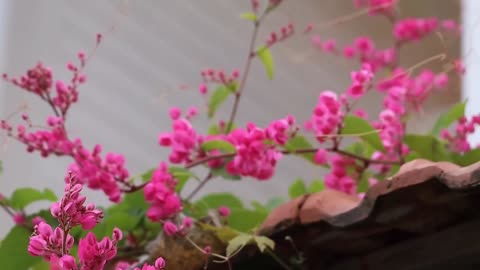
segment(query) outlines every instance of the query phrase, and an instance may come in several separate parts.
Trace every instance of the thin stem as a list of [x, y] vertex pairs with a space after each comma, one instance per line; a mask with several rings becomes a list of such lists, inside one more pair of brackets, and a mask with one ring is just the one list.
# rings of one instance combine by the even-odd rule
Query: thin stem
[[[40, 95], [40, 98], [44, 100], [52, 109], [54, 113], [57, 117], [60, 117], [61, 115], [57, 109], [51, 98], [50, 94], [47, 91], [46, 96], [44, 96]], [[62, 118], [64, 119], [63, 115]]]
[[205, 179], [201, 181], [193, 191], [189, 194], [185, 200], [188, 201], [190, 201], [201, 189], [213, 176], [212, 172], [210, 172], [205, 178]]
[[[364, 8], [352, 13], [336, 18], [328, 22], [319, 24], [316, 25], [315, 28], [320, 30], [332, 27], [346, 22], [353, 21], [353, 20], [368, 14], [372, 12], [372, 11], [376, 11], [389, 6], [391, 4], [389, 3], [383, 3], [374, 7], [370, 7]], [[398, 0], [397, 3], [401, 1], [399, 0]]]
[[144, 188], [149, 182], [148, 180], [147, 182], [145, 182], [137, 186], [133, 185], [128, 185], [129, 188], [124, 190], [121, 191], [125, 193], [130, 193], [135, 192], [139, 190]]
[[255, 43], [257, 38], [260, 25], [261, 21], [265, 14], [265, 12], [259, 19], [254, 22], [254, 27], [249, 46], [246, 60], [239, 86], [235, 94], [235, 98], [229, 120], [227, 124], [226, 133], [228, 133], [231, 131], [238, 109], [241, 97], [244, 90], [251, 66], [252, 61], [255, 56]]
[[283, 269], [288, 270], [293, 270], [284, 262], [273, 252], [269, 249], [266, 249], [266, 252], [280, 265]]
[[[361, 161], [365, 163], [367, 162], [373, 164], [395, 165], [399, 165], [400, 161], [375, 160], [372, 160], [366, 157], [342, 150], [334, 148], [326, 148], [325, 150], [329, 152], [335, 153], [355, 159]], [[234, 157], [237, 153], [228, 153], [224, 154], [209, 156], [194, 161], [186, 165], [185, 168], [189, 169], [212, 160], [228, 158]], [[287, 155], [292, 154], [300, 154], [315, 153], [319, 148], [305, 148], [303, 149], [299, 149], [292, 151], [284, 150], [280, 152]]]
[[14, 215], [14, 213], [5, 205], [1, 203], [0, 204], [1, 208], [3, 208], [7, 214], [9, 214], [12, 218]]

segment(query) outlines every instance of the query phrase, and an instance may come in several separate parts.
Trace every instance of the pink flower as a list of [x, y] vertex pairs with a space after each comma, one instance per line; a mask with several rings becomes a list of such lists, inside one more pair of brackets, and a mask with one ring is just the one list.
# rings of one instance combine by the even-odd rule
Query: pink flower
[[354, 115], [355, 115], [363, 119], [367, 119], [368, 117], [368, 115], [366, 111], [362, 109], [357, 109], [354, 111]]
[[76, 261], [74, 257], [70, 255], [63, 255], [59, 260], [59, 265], [61, 268], [62, 269], [66, 269], [73, 270], [77, 269]]
[[336, 41], [334, 40], [328, 40], [324, 42], [323, 43], [321, 46], [322, 48], [325, 52], [329, 52], [331, 53], [335, 51], [336, 51]]
[[153, 173], [152, 177], [149, 183], [145, 186], [144, 191], [145, 200], [152, 205], [147, 212], [147, 217], [153, 221], [157, 221], [171, 217], [176, 214], [182, 209], [180, 199], [175, 192], [177, 181], [169, 172], [166, 163], [161, 162], [159, 166]]
[[206, 95], [208, 91], [208, 88], [206, 84], [201, 84], [199, 87], [199, 91], [202, 95]]
[[393, 34], [396, 39], [400, 41], [418, 41], [432, 32], [437, 29], [438, 23], [437, 18], [405, 18], [395, 23], [394, 29], [393, 30]]
[[178, 227], [173, 223], [169, 221], [168, 221], [163, 224], [163, 231], [164, 231], [166, 235], [171, 236], [175, 235], [178, 231]]
[[170, 117], [172, 120], [176, 120], [180, 118], [181, 114], [181, 110], [177, 107], [172, 107], [169, 112]]
[[354, 57], [355, 56], [355, 52], [356, 52], [354, 48], [350, 46], [345, 46], [343, 50], [343, 55], [344, 57], [349, 59]]
[[42, 222], [46, 222], [45, 221], [42, 217], [39, 216], [35, 216], [37, 217], [32, 218], [32, 223], [33, 227], [34, 227]]
[[328, 153], [325, 149], [321, 148], [319, 149], [318, 149], [314, 156], [314, 160], [317, 164], [322, 165], [327, 164], [328, 158]]
[[439, 75], [438, 73], [434, 79], [434, 86], [438, 89], [445, 89], [448, 85], [449, 80], [448, 75], [444, 73], [440, 73]]
[[218, 212], [221, 217], [226, 217], [230, 216], [231, 212], [229, 208], [225, 206], [221, 206], [218, 208]]
[[325, 142], [325, 136], [333, 134], [336, 130], [340, 123], [343, 119], [343, 113], [341, 110], [342, 104], [336, 93], [329, 91], [325, 91], [320, 94], [317, 105], [314, 109], [310, 120], [305, 123], [305, 126], [309, 128], [307, 129], [315, 133], [319, 142]]
[[456, 59], [454, 63], [455, 71], [458, 73], [456, 74], [463, 75], [465, 72], [465, 66], [461, 59], [457, 59], [457, 61]]
[[15, 213], [12, 218], [13, 218], [14, 223], [17, 225], [24, 225], [26, 221], [25, 215], [21, 213]]
[[354, 0], [354, 3], [357, 8], [366, 7], [370, 8], [369, 9], [369, 14], [372, 15], [381, 14], [388, 13], [386, 14], [392, 13], [396, 2], [396, 0]]
[[315, 35], [313, 37], [312, 35], [311, 41], [313, 45], [320, 47], [321, 45], [321, 38], [319, 36]]
[[190, 217], [186, 217], [182, 220], [182, 224], [181, 228], [184, 229], [190, 229], [193, 225], [193, 221]]
[[198, 116], [198, 109], [195, 107], [190, 107], [189, 109], [188, 107], [186, 118], [189, 119], [190, 119], [196, 116], [197, 114]]
[[372, 53], [375, 49], [375, 47], [373, 41], [368, 37], [363, 36], [356, 38], [356, 40], [354, 42], [356, 50], [362, 54], [363, 56], [367, 56]]
[[99, 243], [93, 233], [89, 232], [85, 238], [79, 241], [79, 247], [78, 256], [80, 261], [83, 265], [83, 269], [103, 269], [107, 261], [115, 257], [117, 253], [117, 249], [116, 244], [119, 239], [115, 239], [115, 235], [111, 241], [108, 237], [104, 237]]

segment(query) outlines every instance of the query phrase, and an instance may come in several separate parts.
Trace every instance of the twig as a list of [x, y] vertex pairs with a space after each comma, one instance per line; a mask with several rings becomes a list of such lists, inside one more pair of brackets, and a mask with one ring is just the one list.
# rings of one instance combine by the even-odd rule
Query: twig
[[201, 181], [197, 187], [189, 194], [185, 200], [188, 201], [190, 201], [198, 192], [213, 176], [212, 172], [210, 172], [205, 178], [205, 179]]
[[[326, 148], [325, 150], [329, 152], [337, 153], [341, 155], [349, 157], [364, 162], [368, 162], [372, 164], [397, 165], [400, 165], [400, 161], [374, 160], [372, 160], [366, 157], [342, 150], [333, 148]], [[212, 160], [228, 158], [234, 157], [237, 153], [228, 153], [224, 154], [209, 156], [194, 161], [186, 165], [185, 168], [189, 169]], [[292, 151], [284, 150], [280, 152], [287, 155], [292, 154], [300, 154], [315, 153], [319, 148], [305, 148], [303, 149], [299, 149]]]
[[246, 60], [241, 79], [237, 90], [235, 93], [235, 98], [229, 120], [227, 124], [226, 133], [230, 132], [233, 126], [233, 122], [235, 119], [242, 94], [245, 88], [245, 86], [250, 69], [252, 61], [255, 56], [255, 44], [258, 34], [259, 29], [261, 22], [264, 17], [266, 13], [263, 14], [259, 19], [254, 22], [254, 27], [249, 46]]

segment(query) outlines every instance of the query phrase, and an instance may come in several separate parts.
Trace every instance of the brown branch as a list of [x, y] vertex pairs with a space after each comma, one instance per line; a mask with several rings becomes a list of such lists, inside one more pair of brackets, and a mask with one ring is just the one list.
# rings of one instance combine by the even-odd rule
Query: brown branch
[[227, 124], [226, 133], [228, 133], [231, 131], [238, 109], [241, 97], [244, 90], [251, 66], [252, 61], [256, 54], [255, 51], [255, 44], [258, 34], [259, 29], [261, 22], [264, 17], [266, 13], [264, 13], [259, 19], [254, 22], [254, 27], [253, 31], [248, 50], [248, 52], [244, 68], [242, 73], [242, 77], [239, 84], [237, 91], [235, 93], [235, 98], [231, 113]]
[[[128, 189], [120, 190], [124, 193], [132, 193], [144, 188], [149, 182], [150, 181], [147, 181], [139, 185], [138, 186], [125, 183], [128, 187]], [[116, 180], [116, 181], [122, 183], [122, 182], [117, 179]]]
[[[336, 153], [348, 157], [358, 160], [365, 163], [375, 164], [392, 165], [399, 165], [402, 163], [399, 161], [375, 160], [372, 160], [366, 157], [342, 150], [333, 148], [326, 148], [325, 150], [329, 152]], [[234, 157], [237, 153], [227, 153], [224, 154], [209, 156], [196, 160], [186, 165], [185, 168], [189, 169], [202, 164], [206, 163], [206, 162], [218, 159], [230, 158]], [[300, 154], [315, 153], [319, 148], [305, 148], [303, 149], [299, 149], [292, 151], [284, 150], [280, 152], [283, 154], [289, 155], [292, 154]]]
[[188, 201], [190, 201], [198, 192], [213, 176], [212, 172], [210, 172], [205, 178], [205, 179], [201, 181], [197, 187], [187, 196], [185, 200]]

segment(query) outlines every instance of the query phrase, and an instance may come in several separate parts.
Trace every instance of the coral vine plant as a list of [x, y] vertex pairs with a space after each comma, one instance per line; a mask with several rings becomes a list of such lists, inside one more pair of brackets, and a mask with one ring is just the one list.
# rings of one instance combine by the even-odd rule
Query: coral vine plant
[[[36, 153], [45, 158], [53, 155], [68, 157], [72, 160], [66, 177], [63, 197], [46, 211], [27, 214], [24, 207], [38, 200], [57, 201], [55, 194], [47, 189], [42, 191], [29, 188], [18, 189], [9, 198], [0, 194], [0, 205], [12, 218], [16, 225], [0, 245], [0, 262], [7, 264], [1, 269], [81, 269], [85, 270], [110, 269], [206, 269], [212, 265], [225, 265], [226, 269], [234, 269], [233, 257], [246, 245], [253, 245], [275, 257], [283, 268], [290, 269], [287, 262], [275, 256], [275, 243], [266, 237], [254, 233], [270, 210], [283, 201], [276, 197], [264, 205], [254, 201], [251, 208], [230, 193], [214, 193], [193, 201], [199, 190], [215, 178], [238, 179], [249, 177], [262, 181], [274, 181], [278, 161], [286, 155], [297, 155], [328, 170], [323, 181], [315, 181], [308, 187], [300, 180], [293, 182], [288, 193], [292, 198], [327, 188], [362, 197], [368, 187], [394, 174], [403, 163], [418, 158], [451, 161], [465, 166], [480, 158], [479, 149], [471, 146], [466, 139], [480, 123], [480, 116], [464, 117], [465, 103], [460, 103], [440, 117], [429, 134], [407, 134], [408, 118], [421, 111], [430, 97], [451, 87], [450, 79], [466, 72], [462, 62], [446, 53], [425, 56], [425, 60], [412, 67], [400, 66], [399, 52], [406, 44], [418, 42], [433, 34], [460, 36], [460, 26], [453, 20], [402, 17], [397, 10], [398, 0], [355, 0], [354, 5], [361, 11], [355, 15], [381, 16], [391, 25], [392, 43], [389, 48], [379, 48], [369, 36], [358, 36], [349, 44], [339, 45], [335, 40], [315, 34], [316, 25], [307, 25], [304, 31], [297, 31], [298, 25], [288, 23], [272, 32], [261, 43], [258, 30], [282, 2], [278, 0], [261, 1], [251, 0], [251, 10], [240, 16], [252, 23], [253, 29], [243, 69], [228, 72], [218, 69], [205, 69], [200, 72], [202, 82], [198, 86], [199, 96], [208, 99], [208, 117], [212, 118], [227, 99], [233, 99], [231, 112], [209, 127], [196, 128], [193, 123], [200, 110], [192, 107], [185, 111], [173, 106], [169, 112], [171, 130], [159, 132], [158, 145], [169, 149], [169, 155], [155, 168], [135, 177], [131, 177], [123, 155], [114, 153], [102, 154], [102, 145], [86, 146], [80, 138], [72, 138], [66, 125], [70, 108], [78, 103], [80, 86], [86, 83], [85, 67], [91, 55], [79, 51], [76, 63], [68, 63], [67, 68], [73, 76], [67, 81], [58, 80], [51, 69], [40, 62], [19, 78], [3, 74], [4, 81], [41, 99], [52, 111], [52, 115], [45, 119], [46, 127], [34, 126], [28, 113], [20, 115], [23, 123], [14, 126], [9, 118], [2, 120], [0, 126], [7, 136], [26, 146], [27, 152]], [[270, 49], [296, 35], [306, 35], [318, 51], [347, 59], [358, 66], [350, 73], [351, 84], [342, 91], [322, 90], [309, 118], [300, 120], [289, 114], [263, 127], [251, 122], [244, 127], [237, 127], [235, 122], [242, 97], [248, 93], [248, 79], [252, 64], [262, 63], [269, 78], [274, 76], [273, 56]], [[383, 96], [380, 113], [370, 118], [357, 104], [370, 91]], [[85, 204], [87, 198], [80, 194], [84, 187], [102, 191], [114, 205], [107, 208], [99, 208], [92, 204]], [[435, 71], [424, 68], [424, 64], [439, 60], [448, 63], [443, 70]], [[182, 194], [183, 186], [191, 179], [199, 180], [197, 186], [190, 194]], [[20, 261], [12, 262], [9, 255], [31, 254]], [[197, 175], [199, 166], [208, 169], [203, 177]], [[98, 34], [94, 51], [101, 45], [102, 35]], [[354, 138], [353, 143], [347, 144], [346, 136]]]

